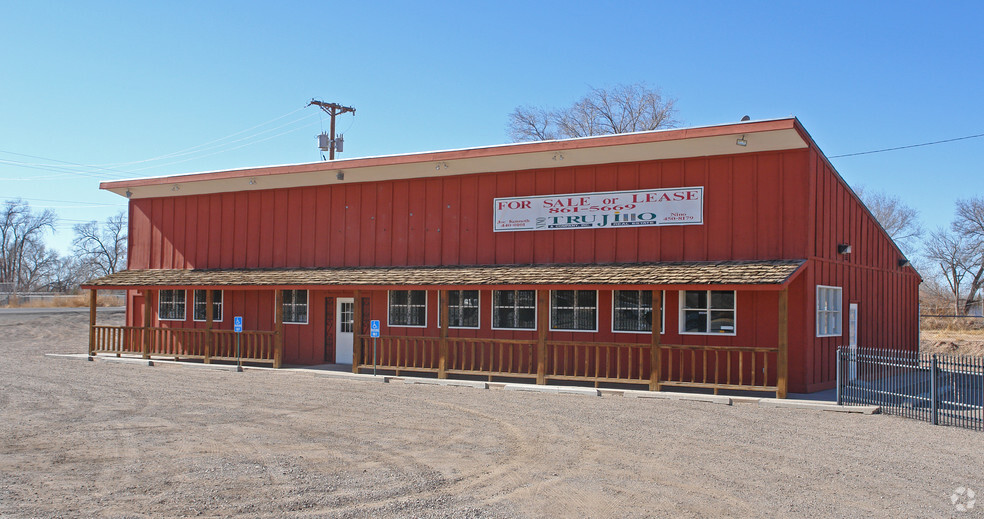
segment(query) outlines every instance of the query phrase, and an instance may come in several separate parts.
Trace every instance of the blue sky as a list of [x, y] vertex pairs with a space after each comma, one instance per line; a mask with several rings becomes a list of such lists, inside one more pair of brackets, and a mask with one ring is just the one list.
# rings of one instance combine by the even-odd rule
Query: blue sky
[[[505, 143], [507, 114], [519, 104], [566, 105], [593, 87], [644, 81], [677, 99], [678, 117], [685, 127], [732, 122], [747, 114], [755, 120], [796, 115], [829, 156], [984, 133], [984, 31], [984, 3], [764, 2], [430, 2], [58, 2], [4, 2], [0, 13], [0, 199], [24, 197], [35, 207], [52, 207], [62, 219], [51, 244], [66, 252], [74, 222], [104, 218], [126, 206], [123, 198], [97, 190], [102, 180], [321, 160], [315, 137], [328, 122], [308, 102], [312, 97], [356, 107], [358, 113], [339, 118], [347, 158]], [[949, 223], [956, 198], [984, 194], [981, 164], [984, 137], [920, 148], [831, 160], [849, 183], [896, 194], [918, 210], [927, 229]]]

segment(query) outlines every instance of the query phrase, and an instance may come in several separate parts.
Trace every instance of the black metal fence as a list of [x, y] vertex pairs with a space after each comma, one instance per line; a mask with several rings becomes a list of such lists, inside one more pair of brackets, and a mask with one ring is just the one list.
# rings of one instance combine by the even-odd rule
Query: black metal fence
[[879, 349], [840, 347], [837, 353], [837, 404], [879, 405], [883, 412], [926, 421], [940, 425], [950, 425], [977, 430], [984, 430], [984, 358], [965, 356]]

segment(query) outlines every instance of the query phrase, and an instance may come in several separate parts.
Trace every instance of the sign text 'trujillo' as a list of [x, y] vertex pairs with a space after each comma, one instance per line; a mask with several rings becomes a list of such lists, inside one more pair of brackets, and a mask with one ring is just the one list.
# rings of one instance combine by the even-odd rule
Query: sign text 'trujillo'
[[698, 225], [703, 224], [703, 186], [665, 189], [652, 189], [625, 191], [499, 198], [494, 199], [495, 218], [494, 231], [557, 230], [565, 229], [620, 228], [643, 226]]

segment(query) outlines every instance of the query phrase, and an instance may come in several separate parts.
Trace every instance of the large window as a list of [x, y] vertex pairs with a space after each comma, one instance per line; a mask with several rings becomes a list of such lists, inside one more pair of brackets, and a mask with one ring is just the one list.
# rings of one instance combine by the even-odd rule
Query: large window
[[597, 291], [591, 290], [553, 290], [551, 294], [551, 329], [565, 331], [597, 331]]
[[691, 291], [681, 291], [680, 333], [687, 334], [719, 334], [732, 335], [736, 334], [735, 321], [735, 291]]
[[[193, 321], [207, 321], [207, 290], [195, 290], [193, 304]], [[213, 298], [213, 321], [220, 322], [223, 320], [223, 292], [220, 290], [212, 290]]]
[[817, 337], [842, 336], [842, 288], [838, 287], [817, 285], [817, 302], [816, 311], [817, 333]]
[[505, 290], [503, 291], [493, 291], [493, 302], [492, 329], [515, 329], [532, 330], [536, 329], [536, 290]]
[[306, 324], [308, 320], [308, 290], [282, 290], [283, 322], [286, 324]]
[[186, 294], [185, 290], [179, 290], [168, 289], [159, 291], [158, 312], [158, 316], [159, 320], [173, 320], [184, 321], [186, 318]]
[[[612, 331], [620, 332], [652, 333], [652, 290], [615, 290], [613, 294], [613, 310]], [[663, 307], [660, 308], [660, 332], [663, 333], [663, 320], [664, 316]]]
[[423, 290], [389, 290], [388, 313], [388, 326], [401, 326], [422, 327], [426, 327], [426, 312], [427, 292]]
[[[449, 328], [479, 328], [479, 291], [475, 290], [462, 290], [460, 291], [448, 291], [448, 298]], [[439, 311], [438, 324], [439, 328], [442, 324]]]

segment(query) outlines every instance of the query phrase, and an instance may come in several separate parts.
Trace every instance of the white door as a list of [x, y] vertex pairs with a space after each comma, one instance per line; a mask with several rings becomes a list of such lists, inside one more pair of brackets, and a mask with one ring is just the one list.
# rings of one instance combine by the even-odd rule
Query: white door
[[335, 362], [339, 364], [352, 364], [353, 360], [353, 350], [354, 298], [338, 298], [336, 304], [336, 326], [335, 349]]
[[848, 380], [856, 380], [856, 357], [858, 342], [858, 303], [850, 303], [849, 308], [849, 351], [851, 355], [851, 361], [848, 368]]

